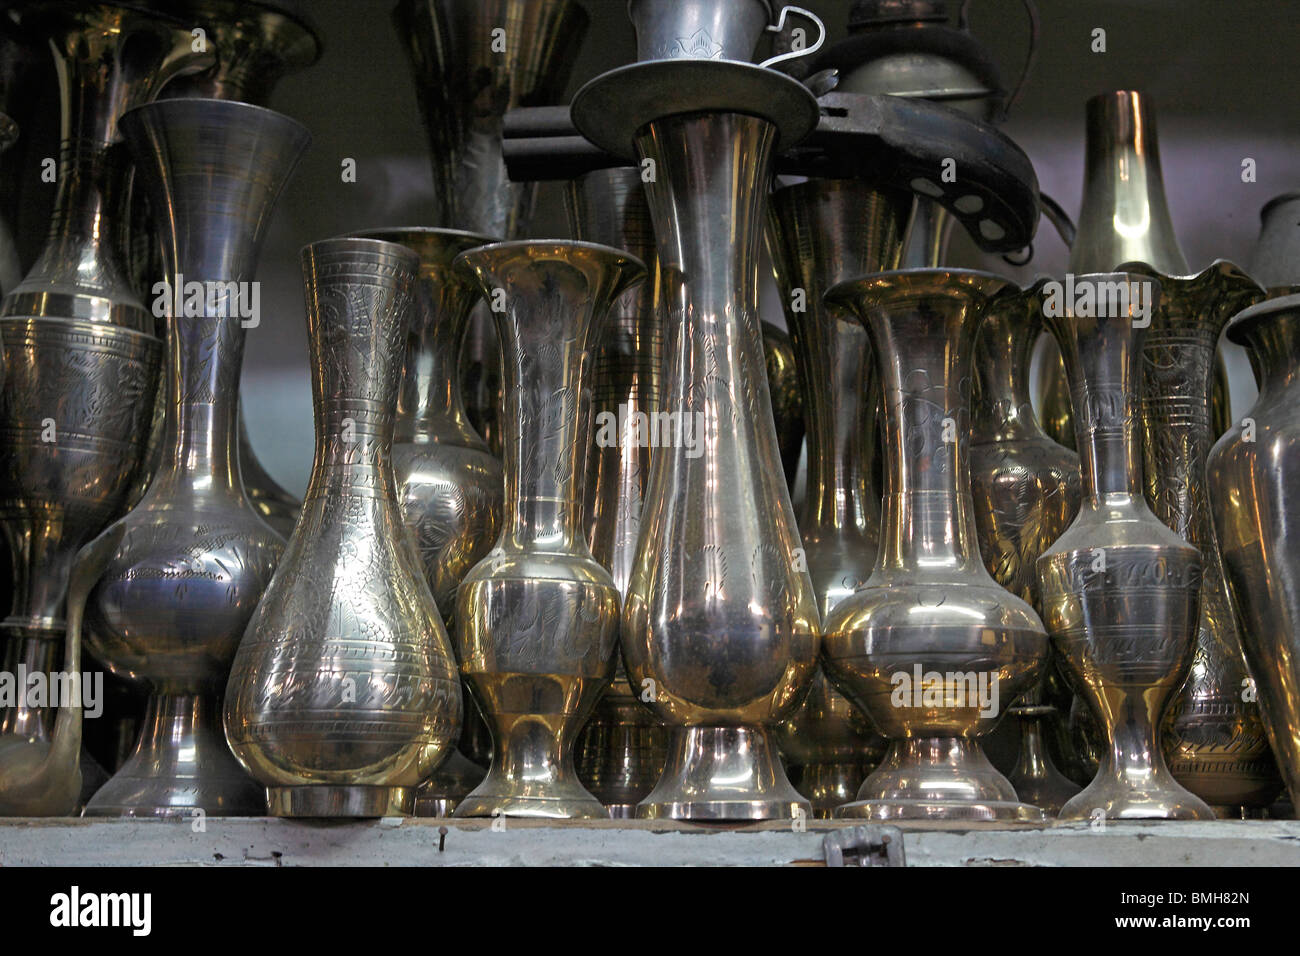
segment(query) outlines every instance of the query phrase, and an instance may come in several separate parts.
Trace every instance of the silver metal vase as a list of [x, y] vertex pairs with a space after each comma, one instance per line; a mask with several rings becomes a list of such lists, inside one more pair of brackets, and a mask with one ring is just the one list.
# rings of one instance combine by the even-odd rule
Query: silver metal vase
[[1033, 608], [993, 580], [983, 564], [976, 539], [969, 461], [970, 388], [976, 335], [988, 301], [1008, 288], [1007, 280], [985, 273], [939, 269], [888, 272], [841, 282], [826, 293], [827, 304], [851, 311], [867, 329], [883, 386], [888, 480], [881, 548], [868, 582], [838, 604], [825, 623], [823, 660], [828, 676], [891, 742], [883, 762], [864, 782], [855, 801], [838, 808], [836, 816], [883, 819], [1039, 821], [1042, 811], [1019, 801], [1013, 787], [988, 761], [977, 740], [998, 725], [1008, 707], [1038, 680], [1047, 657], [1047, 637]]
[[[266, 791], [235, 762], [220, 727], [220, 700], [236, 648], [283, 552], [284, 540], [262, 520], [245, 496], [237, 455], [237, 399], [246, 331], [247, 293], [273, 206], [311, 138], [298, 122], [263, 108], [236, 102], [194, 98], [167, 100], [130, 110], [121, 120], [121, 132], [135, 160], [136, 178], [163, 228], [162, 241], [169, 358], [162, 460], [141, 503], [104, 533], [124, 532], [121, 542], [91, 595], [86, 614], [88, 648], [115, 673], [147, 684], [151, 692], [142, 733], [131, 756], [85, 808], [87, 816], [263, 815]], [[223, 290], [196, 309], [187, 294], [190, 288]]]
[[459, 733], [462, 709], [461, 688], [454, 655], [410, 535], [402, 523], [391, 452], [399, 387], [420, 259], [406, 247], [369, 239], [330, 239], [303, 249], [317, 449], [301, 516], [281, 560], [241, 640], [230, 675], [224, 702], [225, 736], [247, 772], [267, 786], [272, 816], [372, 817], [411, 812], [416, 787], [446, 758]]
[[[836, 180], [811, 180], [773, 191], [768, 212], [766, 239], [795, 348], [808, 428], [807, 491], [797, 525], [822, 620], [871, 576], [880, 536], [881, 495], [875, 477], [880, 387], [865, 328], [849, 314], [828, 310], [821, 300], [826, 289], [846, 279], [898, 267], [912, 202], [907, 195], [877, 192], [860, 182]], [[781, 723], [777, 743], [817, 816], [828, 818], [836, 807], [853, 800], [864, 779], [884, 754], [885, 742], [865, 717], [819, 672], [804, 703]]]
[[697, 820], [753, 820], [807, 815], [811, 806], [789, 785], [770, 731], [799, 702], [813, 675], [819, 643], [819, 621], [811, 578], [798, 565], [801, 545], [778, 452], [757, 310], [759, 257], [771, 163], [777, 143], [797, 143], [815, 123], [815, 104], [806, 88], [773, 70], [725, 61], [682, 59], [635, 63], [595, 78], [574, 98], [573, 119], [585, 137], [656, 170], [645, 188], [657, 239], [667, 334], [660, 413], [675, 429], [652, 458], [636, 556], [623, 611], [622, 642], [629, 679], [673, 730], [665, 769], [656, 787], [636, 808], [637, 817]]
[[1194, 652], [1203, 562], [1199, 550], [1155, 518], [1144, 497], [1140, 411], [1146, 326], [1160, 294], [1158, 282], [1146, 276], [1120, 273], [1075, 276], [1074, 283], [1125, 291], [1106, 306], [1081, 308], [1068, 296], [1044, 304], [1045, 321], [1060, 346], [1070, 386], [1083, 482], [1083, 500], [1073, 525], [1037, 560], [1044, 620], [1076, 690], [1084, 697], [1106, 741], [1095, 780], [1060, 810], [1061, 820], [1114, 819], [1213, 819], [1213, 810], [1171, 776], [1164, 757], [1161, 722], [1173, 695], [1186, 678]]

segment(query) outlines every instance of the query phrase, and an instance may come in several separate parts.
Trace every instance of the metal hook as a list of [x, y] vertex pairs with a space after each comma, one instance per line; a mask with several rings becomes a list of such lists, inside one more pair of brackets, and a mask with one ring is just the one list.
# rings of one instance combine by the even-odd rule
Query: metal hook
[[[1029, 21], [1030, 27], [1029, 49], [1019, 79], [1011, 93], [1002, 106], [1001, 121], [1005, 121], [1012, 108], [1018, 101], [1023, 92], [1029, 76], [1036, 61], [1040, 43], [1040, 17], [1034, 0], [1021, 0]], [[974, 0], [963, 0], [958, 16], [958, 28], [969, 32], [969, 8]]]
[[812, 12], [803, 8], [795, 6], [782, 6], [777, 23], [766, 27], [767, 32], [779, 33], [784, 28], [788, 14], [793, 13], [803, 16], [816, 25], [819, 30], [818, 40], [809, 48], [798, 50], [793, 50], [761, 62], [760, 66], [769, 67], [777, 63], [810, 55], [820, 49], [826, 39], [826, 29], [822, 20]]

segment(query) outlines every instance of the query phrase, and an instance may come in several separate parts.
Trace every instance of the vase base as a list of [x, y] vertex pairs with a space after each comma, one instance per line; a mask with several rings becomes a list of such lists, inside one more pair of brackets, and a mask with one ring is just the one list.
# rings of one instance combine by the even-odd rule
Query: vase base
[[307, 785], [308, 786], [268, 787], [269, 814], [276, 817], [357, 818], [374, 818], [410, 815], [414, 807], [415, 789], [406, 787]]
[[1046, 822], [1043, 810], [1029, 804], [1009, 801], [878, 800], [865, 800], [846, 804], [836, 809], [833, 817], [837, 819], [866, 819], [880, 821], [906, 820], [965, 821], [972, 822], [1002, 822], [1040, 824]]
[[604, 805], [610, 819], [627, 820], [636, 818], [636, 803], [613, 803]]
[[458, 818], [485, 817], [511, 817], [518, 818], [587, 820], [594, 819], [609, 819], [609, 815], [604, 806], [593, 797], [582, 798], [570, 796], [553, 798], [533, 796], [478, 796], [471, 794], [458, 805], [453, 815]]
[[760, 727], [717, 727], [696, 726], [674, 728], [664, 773], [656, 787], [635, 809], [637, 819], [671, 819], [710, 822], [808, 818], [812, 812], [811, 804], [792, 787], [772, 747], [767, 731]]
[[1060, 812], [1058, 819], [1062, 822], [1093, 820], [1101, 818], [1112, 820], [1162, 819], [1167, 820], [1215, 820], [1216, 815], [1213, 809], [1198, 797], [1176, 784], [1159, 788], [1139, 789], [1126, 787], [1107, 781], [1097, 781], [1067, 802]]

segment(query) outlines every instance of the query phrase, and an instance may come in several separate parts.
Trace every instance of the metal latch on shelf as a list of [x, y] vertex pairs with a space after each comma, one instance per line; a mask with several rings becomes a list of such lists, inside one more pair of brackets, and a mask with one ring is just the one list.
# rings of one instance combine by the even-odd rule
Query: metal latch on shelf
[[896, 826], [864, 825], [827, 833], [823, 840], [823, 852], [827, 867], [862, 866], [906, 867], [902, 831]]

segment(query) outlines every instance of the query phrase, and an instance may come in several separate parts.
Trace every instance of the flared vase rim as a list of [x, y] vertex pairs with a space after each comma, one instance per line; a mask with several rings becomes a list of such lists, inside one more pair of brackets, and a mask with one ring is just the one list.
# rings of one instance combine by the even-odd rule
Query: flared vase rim
[[500, 244], [504, 241], [500, 238], [468, 230], [434, 226], [412, 225], [408, 226], [372, 227], [341, 234], [331, 238], [357, 238], [376, 239], [402, 244], [400, 240], [381, 238], [385, 236], [408, 236], [422, 238], [444, 238], [450, 240], [464, 240], [474, 242], [467, 249]]
[[340, 252], [344, 251], [367, 252], [390, 255], [405, 260], [414, 268], [418, 268], [419, 255], [409, 247], [402, 244], [375, 239], [342, 236], [316, 240], [302, 246], [299, 251], [300, 257], [315, 256], [325, 252]]
[[1238, 312], [1229, 322], [1224, 333], [1228, 340], [1236, 344], [1246, 347], [1250, 346], [1250, 337], [1256, 328], [1263, 323], [1290, 313], [1300, 315], [1300, 287], [1296, 287], [1295, 292], [1287, 295], [1266, 299]]
[[[842, 281], [828, 288], [823, 296], [824, 301], [833, 305], [851, 306], [868, 292], [906, 289], [913, 294], [910, 298], [956, 291], [974, 291], [990, 303], [1006, 289], [1018, 286], [1014, 281], [994, 273], [981, 270], [939, 268], [898, 269], [864, 275]], [[962, 280], [954, 283], [937, 283], [933, 280], [943, 278]]]
[[[538, 250], [579, 250], [593, 253], [599, 258], [607, 258], [611, 264], [619, 266], [628, 277], [620, 284], [626, 285], [644, 278], [647, 272], [646, 264], [632, 253], [610, 245], [581, 240], [563, 239], [520, 239], [494, 242], [475, 247], [459, 254], [452, 263], [458, 269], [472, 269], [471, 262], [473, 257], [495, 254], [521, 252], [534, 252]], [[545, 258], [564, 261], [560, 255], [552, 255]], [[538, 257], [529, 255], [530, 262]]]
[[685, 58], [636, 62], [603, 73], [585, 83], [574, 96], [570, 110], [573, 123], [587, 140], [623, 159], [637, 158], [636, 139], [652, 123], [676, 117], [700, 114], [745, 115], [767, 121], [774, 129], [777, 153], [796, 144], [814, 130], [821, 116], [815, 95], [799, 81], [777, 70], [739, 61]]
[[1169, 298], [1164, 293], [1176, 294], [1214, 281], [1216, 277], [1230, 281], [1227, 291], [1233, 286], [1238, 286], [1243, 290], [1253, 287], [1263, 293], [1263, 288], [1245, 270], [1229, 259], [1218, 257], [1202, 270], [1193, 273], [1179, 274], [1170, 274], [1142, 260], [1129, 260], [1118, 265], [1112, 274], [1125, 274], [1146, 279], [1155, 279], [1161, 284], [1162, 300]]
[[303, 140], [304, 149], [313, 142], [312, 132], [305, 124], [291, 116], [263, 106], [238, 100], [224, 100], [198, 96], [162, 98], [127, 109], [118, 119], [119, 127], [131, 117], [170, 112], [183, 109], [196, 110], [202, 114], [214, 114], [229, 113], [251, 119], [255, 116], [269, 121], [270, 125], [278, 125], [283, 129], [297, 134], [297, 138]]

